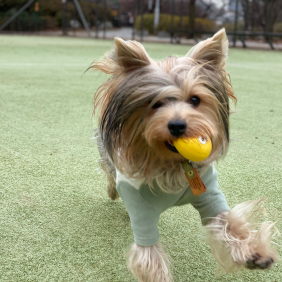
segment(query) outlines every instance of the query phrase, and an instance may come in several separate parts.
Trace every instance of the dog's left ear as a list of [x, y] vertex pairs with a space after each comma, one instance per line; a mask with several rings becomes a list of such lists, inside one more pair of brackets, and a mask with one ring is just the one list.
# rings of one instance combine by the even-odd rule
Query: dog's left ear
[[199, 43], [193, 48], [188, 52], [186, 56], [198, 61], [206, 62], [211, 64], [215, 67], [219, 67], [224, 66], [224, 64], [227, 58], [228, 54], [228, 39], [226, 34], [225, 29], [222, 29], [216, 33], [212, 38], [209, 38]]
[[114, 41], [115, 42], [114, 59], [118, 64], [120, 66], [123, 68], [123, 71], [128, 72], [147, 65], [151, 64], [151, 60], [148, 55], [144, 48], [139, 42], [133, 41], [125, 41], [120, 38], [115, 38]]

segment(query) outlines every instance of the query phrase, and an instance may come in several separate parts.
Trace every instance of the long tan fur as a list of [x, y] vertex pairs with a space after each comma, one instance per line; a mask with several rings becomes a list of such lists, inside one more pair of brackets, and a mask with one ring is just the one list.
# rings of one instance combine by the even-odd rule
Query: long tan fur
[[276, 249], [270, 245], [279, 233], [275, 227], [275, 223], [270, 221], [259, 223], [260, 218], [265, 212], [262, 206], [263, 199], [260, 200], [248, 201], [235, 206], [230, 212], [225, 212], [212, 219], [206, 227], [210, 233], [209, 241], [210, 241], [211, 250], [220, 267], [225, 270], [225, 272], [230, 273], [246, 263], [253, 255], [257, 254], [262, 261], [272, 258], [274, 261], [277, 260], [278, 256]]
[[[186, 159], [167, 147], [167, 141], [172, 141], [179, 137], [173, 135], [168, 128], [169, 121], [178, 120], [183, 121], [187, 125], [182, 137], [208, 136], [212, 142], [212, 152], [207, 159], [199, 163], [192, 163], [202, 176], [211, 163], [225, 156], [229, 143], [229, 100], [236, 101], [229, 77], [224, 68], [228, 50], [228, 42], [225, 30], [221, 30], [212, 37], [198, 44], [184, 57], [170, 56], [159, 62], [153, 61], [140, 43], [116, 38], [114, 49], [105, 55], [103, 60], [96, 61], [89, 67], [112, 76], [98, 88], [94, 98], [94, 114], [98, 113], [99, 131], [96, 138], [101, 156], [101, 165], [107, 174], [109, 196], [113, 201], [119, 197], [115, 187], [115, 169], [128, 178], [145, 179], [151, 189], [154, 180], [165, 193], [176, 193], [188, 185], [180, 164]], [[262, 210], [260, 200], [247, 202], [239, 205], [229, 212], [223, 212], [209, 222], [207, 228], [210, 232], [210, 242], [212, 251], [219, 264], [228, 273], [240, 266], [246, 265], [246, 261], [251, 260], [256, 254], [260, 260], [265, 261], [271, 265], [278, 256], [271, 244], [276, 234], [273, 222], [256, 223]], [[146, 247], [134, 244], [128, 254], [128, 265], [133, 274], [142, 282], [172, 282], [169, 260], [160, 243]], [[200, 104], [196, 106], [191, 102], [193, 97], [200, 98]]]
[[138, 281], [147, 282], [173, 282], [173, 278], [172, 278], [170, 270], [170, 262], [168, 257], [164, 251], [162, 246], [160, 242], [159, 242], [154, 245], [146, 247], [140, 246], [134, 243], [127, 255], [128, 259], [128, 265], [134, 276], [138, 278]]
[[[101, 136], [108, 155], [118, 170], [128, 177], [145, 178], [150, 186], [156, 180], [163, 191], [175, 193], [184, 188], [186, 181], [179, 164], [184, 158], [168, 150], [165, 145], [165, 141], [173, 138], [167, 128], [167, 124], [170, 119], [181, 119], [187, 122], [188, 126], [185, 133], [186, 137], [201, 135], [209, 136], [212, 141], [213, 149], [208, 159], [199, 164], [203, 168], [226, 154], [228, 148], [229, 132], [229, 98], [236, 100], [228, 76], [223, 67], [227, 52], [225, 31], [221, 31], [213, 37], [199, 44], [192, 52], [184, 57], [169, 57], [157, 63], [150, 58], [141, 44], [134, 41], [125, 42], [119, 38], [115, 38], [115, 47], [113, 51], [105, 55], [105, 60], [95, 62], [89, 67], [113, 76], [99, 88], [94, 98], [95, 112], [99, 110]], [[195, 110], [186, 102], [195, 95], [201, 98], [201, 105]], [[167, 103], [164, 107], [155, 110], [151, 107], [159, 101]], [[177, 99], [177, 103], [168, 103], [172, 99]]]

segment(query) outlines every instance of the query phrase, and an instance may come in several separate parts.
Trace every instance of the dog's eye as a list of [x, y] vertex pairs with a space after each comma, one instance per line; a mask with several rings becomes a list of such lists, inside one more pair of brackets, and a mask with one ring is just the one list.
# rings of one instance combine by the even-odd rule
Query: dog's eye
[[154, 109], [160, 108], [163, 104], [162, 102], [157, 102], [151, 107]]
[[200, 98], [196, 96], [192, 96], [189, 101], [189, 103], [193, 105], [195, 107], [197, 107], [200, 103]]

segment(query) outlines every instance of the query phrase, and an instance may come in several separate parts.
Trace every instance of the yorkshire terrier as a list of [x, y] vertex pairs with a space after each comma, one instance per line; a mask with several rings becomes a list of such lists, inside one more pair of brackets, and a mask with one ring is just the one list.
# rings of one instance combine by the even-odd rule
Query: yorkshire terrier
[[[107, 175], [107, 190], [109, 198], [116, 201], [121, 196], [129, 214], [135, 242], [128, 254], [128, 267], [140, 282], [173, 282], [169, 260], [160, 242], [157, 226], [160, 214], [172, 206], [191, 204], [199, 211], [203, 224], [208, 230], [212, 253], [227, 273], [239, 266], [264, 269], [270, 268], [278, 257], [277, 252], [271, 245], [275, 231], [274, 222], [253, 223], [261, 211], [261, 200], [243, 203], [230, 210], [223, 194], [218, 188], [217, 173], [213, 163], [226, 155], [229, 143], [229, 123], [230, 107], [229, 100], [236, 102], [229, 76], [224, 69], [228, 51], [228, 41], [224, 28], [212, 37], [199, 43], [184, 57], [170, 56], [158, 63], [151, 59], [141, 44], [135, 41], [125, 41], [116, 37], [113, 51], [106, 54], [104, 59], [93, 63], [90, 67], [110, 75], [110, 79], [99, 87], [94, 98], [94, 111], [99, 113], [99, 128], [97, 132], [102, 167]], [[208, 158], [199, 162], [190, 162], [191, 166], [196, 169], [208, 190], [197, 197], [191, 192], [181, 164], [187, 160], [178, 152], [173, 143], [178, 137], [208, 136], [212, 143], [212, 150]]]

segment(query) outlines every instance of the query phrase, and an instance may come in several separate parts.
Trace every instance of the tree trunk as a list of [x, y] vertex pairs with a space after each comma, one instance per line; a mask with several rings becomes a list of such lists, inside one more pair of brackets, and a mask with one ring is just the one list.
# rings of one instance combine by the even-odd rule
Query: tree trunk
[[275, 0], [269, 0], [265, 1], [265, 10], [266, 20], [265, 31], [268, 32], [273, 32], [274, 20], [274, 15], [273, 11], [274, 5]]
[[194, 37], [195, 23], [195, 1], [197, 0], [190, 0], [189, 7], [189, 29], [191, 30], [191, 34], [190, 37], [192, 38]]
[[249, 27], [249, 0], [242, 1], [243, 0], [241, 0], [242, 5], [243, 5], [244, 13], [244, 30], [247, 31]]

